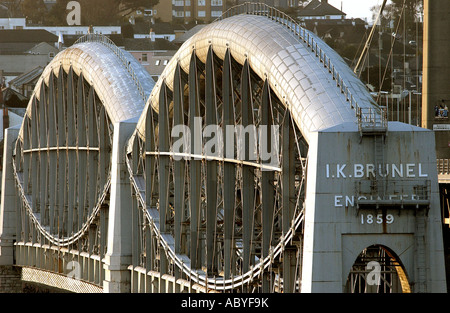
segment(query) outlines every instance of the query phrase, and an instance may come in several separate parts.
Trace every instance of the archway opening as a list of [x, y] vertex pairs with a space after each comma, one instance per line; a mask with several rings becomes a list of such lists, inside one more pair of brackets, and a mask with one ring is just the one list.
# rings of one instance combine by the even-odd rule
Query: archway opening
[[346, 285], [346, 292], [351, 293], [410, 293], [411, 291], [406, 272], [398, 256], [393, 251], [386, 247], [381, 245], [373, 245], [364, 249], [357, 257], [349, 273]]

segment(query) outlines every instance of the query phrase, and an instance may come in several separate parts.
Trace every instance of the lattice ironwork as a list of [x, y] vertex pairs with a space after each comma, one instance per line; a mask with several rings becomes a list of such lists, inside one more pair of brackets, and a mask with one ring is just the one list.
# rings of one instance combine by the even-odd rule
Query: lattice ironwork
[[[228, 50], [223, 60], [216, 56], [210, 47], [206, 63], [200, 62], [193, 50], [188, 73], [177, 66], [174, 76], [173, 90], [169, 89], [164, 82], [157, 97], [159, 101], [159, 111], [148, 108], [145, 125], [145, 136], [134, 135], [129, 151], [127, 161], [134, 188], [133, 215], [134, 230], [133, 266], [188, 280], [214, 290], [227, 290], [294, 291], [299, 280], [299, 265], [307, 152], [308, 146], [283, 103], [273, 95], [266, 79], [256, 76], [247, 63], [241, 65], [233, 59]], [[238, 143], [232, 147], [234, 157], [208, 155], [206, 146], [211, 137], [202, 135], [209, 125], [218, 125], [219, 129], [225, 129], [227, 125], [235, 127], [253, 125], [257, 128], [263, 125], [279, 125], [278, 139], [279, 145], [276, 165], [266, 163], [259, 152], [255, 160], [250, 160], [248, 144], [244, 159], [237, 158]], [[175, 152], [173, 131], [179, 124], [191, 129], [190, 148], [183, 153]], [[197, 117], [201, 122], [200, 136], [193, 131]], [[223, 135], [224, 150], [228, 150], [226, 134]]]
[[[75, 75], [71, 67], [67, 73], [61, 67], [56, 76], [52, 70], [47, 82], [41, 80], [39, 91], [33, 95], [24, 120], [21, 134], [16, 143], [14, 161], [14, 169], [20, 201], [19, 205], [17, 242], [24, 247], [17, 250], [19, 254], [25, 252], [27, 244], [51, 247], [58, 246], [56, 259], [63, 259], [64, 253], [59, 252], [61, 248], [99, 256], [98, 267], [102, 267], [100, 261], [106, 252], [108, 195], [110, 187], [110, 170], [112, 139], [112, 124], [105, 109], [92, 86], [83, 79], [83, 75]], [[18, 255], [24, 266], [40, 267], [58, 272], [63, 270], [57, 261], [39, 264], [35, 259]], [[68, 253], [64, 265], [71, 260], [78, 260], [78, 256]], [[46, 255], [48, 249], [44, 248], [35, 255]], [[101, 285], [102, 280], [97, 278], [97, 283]]]
[[364, 249], [355, 261], [348, 278], [346, 287], [347, 292], [354, 293], [407, 293], [411, 292], [409, 284], [403, 267], [397, 258], [389, 250], [382, 246], [375, 245]]

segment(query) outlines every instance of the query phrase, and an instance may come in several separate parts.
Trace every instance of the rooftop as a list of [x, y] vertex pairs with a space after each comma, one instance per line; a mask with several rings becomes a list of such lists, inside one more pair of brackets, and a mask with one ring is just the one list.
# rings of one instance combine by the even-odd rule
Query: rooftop
[[329, 4], [327, 0], [321, 0], [323, 1], [316, 0], [312, 0], [309, 4], [299, 11], [299, 15], [300, 17], [307, 16], [317, 16], [338, 15], [344, 16], [347, 14]]
[[19, 87], [25, 84], [36, 81], [41, 75], [44, 69], [43, 67], [39, 66], [29, 71], [18, 76], [10, 81], [8, 85], [13, 86]]
[[58, 36], [55, 35], [45, 30], [41, 29], [15, 29], [13, 30], [0, 30], [0, 43], [38, 43], [42, 42], [53, 43], [58, 42]]
[[157, 38], [153, 41], [147, 38], [133, 39], [135, 38], [123, 38], [122, 45], [119, 46], [124, 46], [125, 50], [132, 51], [142, 51], [165, 50], [176, 50], [179, 48], [172, 43], [164, 39]]
[[9, 88], [4, 88], [1, 90], [3, 98], [2, 103], [0, 104], [4, 105], [9, 108], [24, 108], [28, 105], [28, 100], [25, 96], [11, 88], [7, 87]]

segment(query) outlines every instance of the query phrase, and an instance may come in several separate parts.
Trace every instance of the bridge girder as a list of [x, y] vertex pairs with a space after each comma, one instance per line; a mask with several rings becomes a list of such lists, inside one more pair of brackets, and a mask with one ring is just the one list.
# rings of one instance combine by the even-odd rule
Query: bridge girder
[[[301, 226], [305, 187], [308, 141], [311, 132], [349, 121], [356, 123], [360, 108], [378, 108], [362, 84], [339, 56], [314, 35], [293, 24], [279, 22], [257, 14], [248, 16], [235, 16], [209, 25], [188, 40], [168, 64], [152, 92], [128, 146], [128, 166], [134, 189], [139, 218], [150, 231], [143, 229], [139, 235], [141, 246], [135, 246], [133, 265], [138, 271], [144, 268], [192, 281], [208, 289], [216, 290], [251, 289], [267, 291], [282, 290], [290, 293], [298, 288], [302, 230]], [[238, 148], [234, 149], [231, 157], [212, 155], [206, 152], [211, 135], [204, 138], [203, 131], [211, 125], [217, 125], [223, 134], [223, 150], [227, 149], [226, 126], [247, 126], [251, 124], [258, 126], [277, 125], [281, 131], [277, 138], [278, 154], [275, 166], [263, 161], [260, 154], [255, 161], [238, 159]], [[189, 131], [189, 143], [185, 141], [182, 153], [175, 151], [179, 146], [173, 132], [178, 132], [180, 125]], [[279, 257], [280, 265], [272, 264], [274, 257]], [[200, 118], [200, 127], [196, 129], [196, 118]]]
[[[2, 226], [2, 237], [18, 251], [17, 265], [69, 275], [64, 271], [73, 261], [83, 265], [77, 277], [110, 292], [163, 292], [202, 291], [292, 292], [324, 287], [321, 268], [312, 261], [327, 256], [338, 266], [329, 275], [333, 280], [326, 288], [344, 289], [346, 272], [353, 272], [358, 287], [364, 274], [358, 264], [351, 269], [349, 258], [336, 245], [330, 248], [323, 238], [341, 238], [347, 250], [362, 259], [382, 250], [355, 250], [350, 239], [339, 232], [349, 225], [361, 231], [365, 246], [373, 238], [381, 238], [385, 247], [400, 247], [404, 242], [387, 236], [367, 236], [365, 226], [352, 224], [360, 211], [352, 215], [347, 206], [345, 214], [328, 204], [329, 193], [353, 188], [351, 184], [331, 184], [323, 174], [322, 162], [337, 162], [334, 157], [348, 160], [355, 151], [369, 163], [380, 154], [367, 152], [387, 145], [367, 137], [387, 130], [382, 109], [376, 105], [362, 83], [337, 54], [313, 34], [300, 27], [287, 16], [265, 5], [247, 4], [236, 8], [241, 15], [219, 19], [188, 40], [169, 63], [156, 84], [132, 56], [123, 52], [101, 36], [90, 35], [57, 56], [45, 70], [37, 86], [18, 135], [11, 128], [5, 141], [17, 143], [5, 153], [12, 166], [4, 174], [8, 181], [16, 181], [2, 193], [2, 210], [9, 210], [13, 227]], [[427, 247], [422, 239], [434, 233], [423, 226], [436, 221], [434, 209], [429, 217], [407, 211], [398, 231], [416, 233], [414, 240], [409, 236], [405, 242], [438, 257], [439, 242]], [[439, 270], [433, 272], [430, 280], [424, 271], [426, 258], [421, 254], [418, 282], [424, 289], [429, 281], [438, 281], [435, 290], [440, 289]], [[427, 134], [396, 125], [391, 138], [427, 138]], [[432, 193], [434, 184], [412, 181], [408, 184]], [[416, 156], [415, 145], [407, 151], [394, 150], [397, 158]], [[412, 201], [422, 208], [435, 205], [427, 196], [422, 202]], [[417, 158], [412, 161], [425, 162], [424, 169], [431, 173], [428, 158]], [[324, 150], [333, 145], [333, 155], [316, 155]], [[347, 149], [339, 145], [343, 137], [348, 138]], [[337, 163], [337, 178], [345, 172]], [[383, 166], [385, 161], [376, 159], [374, 164]], [[359, 187], [374, 182], [361, 180]], [[411, 230], [413, 218], [417, 229]]]
[[[17, 139], [12, 149], [12, 170], [18, 195], [16, 220], [17, 226], [14, 234], [17, 248], [17, 260], [21, 266], [39, 267], [59, 273], [71, 270], [66, 267], [72, 262], [87, 263], [80, 273], [86, 281], [102, 286], [105, 275], [103, 260], [107, 251], [112, 159], [113, 141], [115, 125], [139, 116], [145, 104], [145, 98], [155, 84], [150, 76], [129, 53], [121, 51], [104, 36], [89, 35], [78, 43], [58, 54], [44, 71], [37, 84], [26, 111]], [[87, 258], [81, 257], [80, 254], [88, 254]]]
[[[95, 248], [101, 257], [106, 251], [106, 225], [98, 224], [100, 208], [108, 206], [112, 146], [115, 125], [138, 115], [136, 131], [129, 141], [127, 163], [135, 197], [131, 221], [133, 231], [143, 226], [142, 231], [132, 234], [133, 268], [141, 267], [193, 281], [206, 289], [227, 290], [238, 288], [293, 291], [298, 288], [301, 236], [308, 140], [311, 131], [345, 121], [355, 121], [359, 107], [372, 106], [373, 102], [368, 94], [352, 93], [350, 87], [363, 89], [341, 58], [312, 34], [294, 24], [255, 15], [244, 18], [234, 17], [212, 24], [186, 42], [169, 64], [154, 88], [136, 61], [120, 52], [104, 39], [94, 38], [95, 43], [81, 42], [58, 55], [44, 71], [31, 102], [16, 145], [15, 170], [23, 205], [34, 224], [31, 242], [42, 235], [52, 244], [90, 251]], [[172, 130], [176, 123], [193, 127], [197, 117], [204, 125], [231, 126], [278, 126], [277, 138], [266, 138], [266, 148], [276, 139], [277, 149], [276, 162], [263, 161], [258, 147], [256, 160], [249, 159], [251, 149], [244, 144], [245, 159], [239, 159], [237, 149], [231, 157], [220, 158], [199, 152], [206, 143], [193, 132], [188, 162], [180, 161], [173, 152]], [[327, 97], [319, 96], [325, 92], [324, 79], [334, 87]], [[58, 192], [64, 184], [68, 182], [63, 201]], [[152, 91], [144, 108], [141, 100], [146, 99], [144, 90]], [[338, 121], [330, 117], [337, 109], [340, 113]], [[277, 256], [284, 265], [271, 266]], [[59, 108], [62, 102], [69, 103], [65, 112]], [[323, 107], [320, 111], [312, 110], [313, 104]], [[79, 202], [88, 203], [87, 208], [79, 208]], [[48, 107], [39, 105], [41, 96]], [[208, 276], [214, 277], [215, 283], [208, 283]], [[44, 186], [44, 191], [37, 192], [36, 186]], [[321, 77], [314, 78], [309, 75], [312, 71]], [[229, 25], [237, 25], [238, 29], [229, 30]], [[102, 60], [107, 51], [112, 57]], [[255, 35], [249, 41], [245, 33]], [[207, 268], [205, 274], [199, 274], [203, 267]], [[61, 88], [70, 95], [65, 98]], [[87, 120], [81, 116], [87, 111]], [[42, 210], [36, 204], [44, 203]]]
[[[137, 135], [133, 136], [130, 142], [127, 161], [136, 199], [135, 207], [139, 213], [135, 223], [145, 223], [137, 241], [142, 243], [133, 253], [141, 258], [134, 258], [133, 266], [137, 268], [158, 269], [160, 273], [195, 281], [206, 288], [216, 290], [231, 290], [237, 288], [259, 288], [256, 277], [262, 274], [261, 269], [270, 265], [271, 258], [281, 257], [286, 246], [290, 245], [300, 227], [303, 201], [306, 164], [307, 144], [296, 127], [289, 112], [271, 92], [268, 84], [252, 72], [247, 61], [240, 67], [228, 51], [224, 60], [220, 60], [210, 48], [206, 64], [199, 63], [196, 53], [192, 53], [189, 73], [184, 73], [178, 65], [174, 74], [174, 90], [169, 90], [164, 81], [158, 98], [159, 112], [149, 109], [146, 118], [145, 138], [156, 138], [144, 141]], [[231, 136], [235, 137], [234, 128], [240, 126], [244, 128], [248, 126], [279, 125], [280, 131], [276, 135], [283, 149], [277, 149], [275, 165], [261, 158], [259, 145], [256, 159], [251, 158], [249, 143], [253, 144], [258, 134], [251, 132], [244, 148], [243, 158], [239, 158], [239, 148], [232, 147], [232, 156], [206, 153], [205, 147], [212, 133], [205, 137], [203, 131], [212, 125], [218, 133], [230, 125], [233, 129]], [[169, 136], [180, 125], [185, 129], [191, 129], [189, 148], [180, 153], [173, 150], [176, 139]], [[268, 276], [264, 284], [267, 291], [274, 288]], [[217, 141], [218, 145], [228, 142], [224, 130], [222, 139]], [[295, 278], [292, 276], [291, 291], [295, 289]], [[195, 131], [197, 119], [203, 124]], [[282, 244], [278, 243], [280, 236], [287, 240]], [[273, 142], [265, 138], [267, 147]], [[167, 109], [173, 107], [173, 111], [169, 113]], [[220, 149], [228, 150], [226, 145]], [[260, 268], [258, 262], [264, 265]]]

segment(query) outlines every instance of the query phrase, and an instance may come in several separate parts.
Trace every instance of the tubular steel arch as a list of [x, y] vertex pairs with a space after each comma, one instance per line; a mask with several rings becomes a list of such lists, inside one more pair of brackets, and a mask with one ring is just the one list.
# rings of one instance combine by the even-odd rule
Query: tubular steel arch
[[[297, 232], [301, 227], [304, 196], [307, 144], [294, 122], [290, 113], [273, 94], [267, 81], [260, 78], [250, 69], [248, 61], [241, 65], [232, 58], [228, 50], [223, 61], [210, 48], [206, 63], [199, 61], [193, 50], [188, 74], [177, 65], [174, 75], [174, 89], [170, 91], [164, 80], [159, 95], [159, 113], [149, 108], [146, 118], [145, 138], [152, 138], [145, 141], [137, 135], [132, 137], [127, 160], [135, 195], [133, 209], [135, 228], [141, 230], [134, 234], [136, 243], [133, 253], [133, 269], [143, 268], [194, 282], [208, 289], [225, 291], [235, 289], [275, 291], [283, 285], [284, 290], [295, 290], [298, 278], [298, 258], [301, 244]], [[183, 125], [190, 129], [195, 129], [196, 117], [206, 127], [199, 130], [203, 133], [210, 124], [221, 128], [253, 125], [257, 128], [263, 125], [279, 125], [278, 138], [281, 152], [277, 155], [276, 167], [266, 163], [259, 152], [255, 161], [249, 158], [249, 143], [254, 138], [248, 137], [244, 159], [237, 158], [239, 148], [232, 146], [234, 158], [209, 155], [204, 150], [210, 137], [190, 133], [190, 150], [180, 154], [173, 150], [174, 138], [170, 136], [177, 125]], [[285, 275], [276, 274], [282, 263], [284, 258]], [[226, 131], [222, 142], [227, 144]], [[201, 150], [194, 151], [199, 145]], [[275, 258], [281, 263], [276, 265]]]
[[[83, 277], [76, 277], [102, 286], [104, 274], [102, 260], [105, 255], [107, 247], [111, 160], [114, 126], [117, 122], [139, 116], [144, 106], [145, 91], [149, 92], [153, 86], [151, 78], [138, 64], [130, 54], [118, 53], [117, 47], [100, 35], [89, 35], [78, 43], [58, 54], [46, 68], [37, 85], [28, 106], [15, 146], [13, 161], [14, 172], [19, 198], [18, 204], [17, 251], [18, 265], [40, 268], [62, 274], [67, 270], [66, 265], [75, 260], [81, 264], [84, 262]], [[130, 70], [133, 66], [137, 73]]]
[[[206, 27], [187, 41], [168, 64], [152, 92], [134, 134], [129, 142], [127, 162], [133, 186], [133, 221], [134, 225], [132, 273], [148, 275], [175, 282], [176, 288], [186, 284], [205, 292], [238, 290], [272, 292], [276, 291], [293, 292], [299, 289], [307, 158], [309, 133], [347, 121], [356, 123], [362, 108], [377, 108], [366, 89], [337, 54], [312, 34], [268, 6], [247, 4], [236, 8], [240, 15], [222, 19]], [[213, 135], [203, 136], [210, 125], [215, 125], [223, 135], [224, 151], [231, 146], [227, 141], [226, 127], [279, 126], [277, 137], [279, 145], [276, 165], [265, 163], [260, 153], [255, 160], [238, 159], [239, 145], [232, 146], [233, 157], [210, 155], [208, 141]], [[180, 142], [174, 134], [180, 130], [180, 125], [190, 133], [182, 151], [178, 150]], [[138, 287], [136, 278], [133, 291], [149, 290]], [[152, 290], [162, 291], [165, 287], [161, 284]], [[245, 145], [247, 154], [253, 150]], [[196, 129], [196, 120], [202, 126]]]
[[[25, 116], [23, 124], [22, 140], [18, 140], [16, 144], [15, 172], [23, 206], [22, 221], [26, 212], [37, 229], [50, 243], [65, 246], [75, 243], [87, 229], [97, 215], [109, 188], [109, 179], [112, 138], [112, 123], [93, 88], [85, 82], [82, 73], [80, 76], [74, 75], [72, 67], [67, 74], [60, 67], [57, 78], [51, 71], [47, 86], [42, 80], [39, 91], [39, 99], [33, 95], [30, 106], [31, 116]], [[24, 240], [28, 237], [24, 231]]]
[[[130, 209], [131, 221], [120, 221], [119, 231], [131, 231], [132, 260], [130, 266], [132, 291], [182, 291], [185, 287], [202, 291], [234, 291], [293, 292], [300, 290], [306, 175], [310, 135], [315, 131], [348, 122], [357, 124], [362, 118], [362, 109], [371, 108], [376, 116], [380, 111], [360, 81], [337, 54], [313, 34], [300, 27], [285, 15], [267, 6], [246, 4], [235, 8], [240, 15], [222, 19], [206, 27], [187, 41], [168, 64], [156, 85], [147, 73], [132, 56], [116, 47], [104, 37], [90, 34], [56, 56], [45, 70], [30, 101], [15, 147], [13, 158], [14, 173], [19, 197], [16, 241], [18, 265], [60, 273], [74, 260], [82, 264], [83, 279], [100, 287], [105, 276], [103, 264], [107, 240], [115, 241], [108, 233], [110, 186], [123, 185], [123, 160], [119, 160], [114, 175], [119, 175], [117, 184], [111, 185], [112, 146], [118, 151], [115, 157], [120, 158], [122, 137], [113, 142], [114, 125], [127, 121], [127, 129], [137, 121], [135, 132], [127, 142], [125, 161], [131, 184], [131, 208], [119, 208], [113, 219]], [[159, 279], [159, 283], [149, 283], [148, 276]]]
[[[343, 162], [361, 154], [368, 165], [384, 165], [384, 147], [394, 147], [376, 138], [386, 136], [388, 126], [384, 109], [377, 106], [363, 84], [336, 53], [312, 33], [302, 28], [282, 12], [263, 4], [246, 3], [233, 8], [185, 42], [168, 64], [156, 84], [133, 56], [117, 47], [106, 37], [90, 34], [56, 56], [46, 68], [35, 88], [20, 129], [11, 126], [5, 133], [5, 165], [3, 174], [0, 231], [2, 262], [23, 267], [31, 282], [39, 275], [45, 275], [44, 284], [59, 279], [72, 291], [143, 292], [290, 292], [314, 290], [343, 290], [345, 283], [342, 263], [348, 270], [359, 251], [373, 243], [366, 234], [374, 235], [373, 229], [351, 223], [357, 216], [350, 213], [355, 207], [339, 212], [328, 201], [335, 192], [353, 192], [355, 184], [329, 184], [319, 166], [325, 162]], [[431, 226], [440, 222], [429, 208], [431, 201], [427, 198], [427, 210], [401, 213], [408, 218], [387, 234], [408, 234], [411, 255], [417, 254], [416, 273], [412, 269], [411, 257], [402, 257], [409, 272], [414, 290], [442, 290], [441, 268], [428, 274], [428, 265], [440, 267], [440, 242], [427, 239], [437, 237]], [[405, 272], [398, 259], [387, 247], [398, 243], [385, 238], [382, 246], [369, 247], [359, 255], [349, 275], [348, 290], [357, 292], [365, 279], [364, 265], [368, 258], [377, 262], [389, 272], [382, 290], [387, 292], [409, 288]], [[435, 144], [426, 133], [394, 124], [390, 139], [417, 141], [412, 147], [395, 153], [393, 162], [419, 162], [431, 176], [435, 156], [416, 156], [419, 139], [432, 151]], [[358, 248], [342, 261], [345, 249], [331, 245], [322, 238], [344, 239], [343, 235], [358, 229]], [[330, 254], [335, 262], [333, 273], [323, 281], [323, 267]], [[385, 188], [373, 173], [370, 187]], [[334, 138], [349, 138], [347, 147]], [[350, 144], [356, 138], [360, 141], [355, 151]], [[337, 164], [337, 172], [345, 169]], [[332, 149], [336, 154], [325, 156]]]

